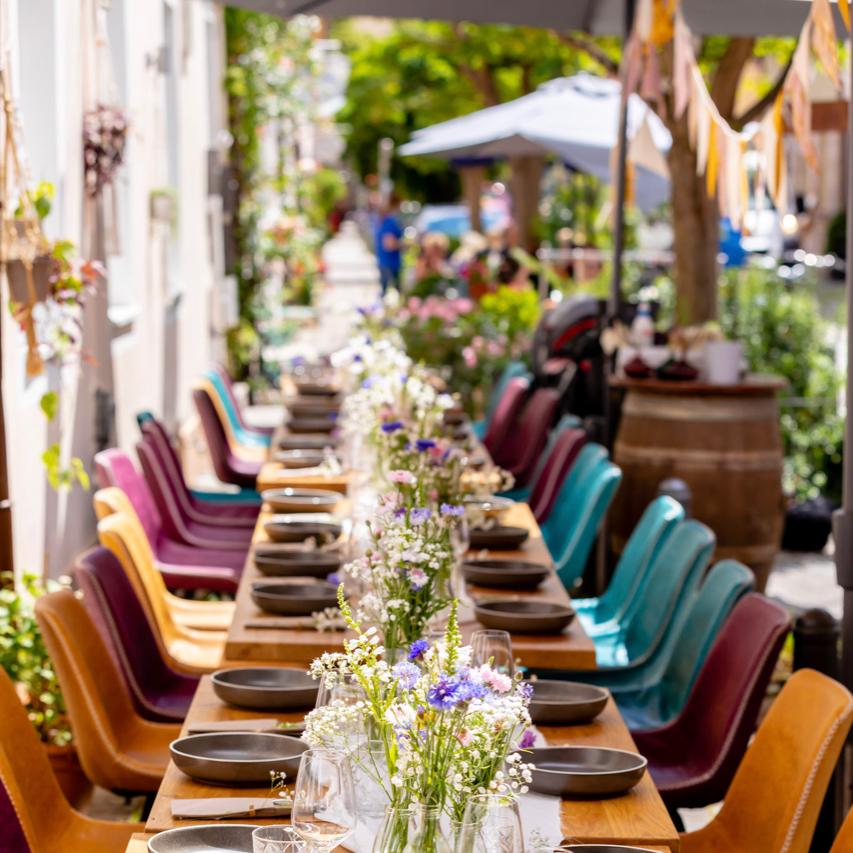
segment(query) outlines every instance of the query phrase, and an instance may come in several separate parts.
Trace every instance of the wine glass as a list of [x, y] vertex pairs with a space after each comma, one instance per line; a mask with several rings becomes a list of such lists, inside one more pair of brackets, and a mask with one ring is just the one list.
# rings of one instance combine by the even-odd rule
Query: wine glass
[[488, 663], [495, 671], [508, 675], [511, 679], [515, 674], [515, 664], [511, 636], [507, 631], [490, 629], [483, 629], [473, 632], [471, 637], [472, 657], [472, 664], [477, 667]]
[[302, 754], [292, 803], [291, 824], [297, 835], [307, 843], [308, 850], [323, 853], [330, 851], [351, 834], [357, 823], [351, 768], [348, 756], [343, 751], [327, 749], [309, 749]]
[[257, 828], [252, 832], [253, 853], [298, 853], [303, 847], [302, 841], [293, 828], [286, 826], [262, 826]]
[[472, 796], [466, 806], [454, 853], [523, 853], [524, 849], [523, 835], [520, 815], [517, 802], [513, 797], [499, 794], [487, 794]]

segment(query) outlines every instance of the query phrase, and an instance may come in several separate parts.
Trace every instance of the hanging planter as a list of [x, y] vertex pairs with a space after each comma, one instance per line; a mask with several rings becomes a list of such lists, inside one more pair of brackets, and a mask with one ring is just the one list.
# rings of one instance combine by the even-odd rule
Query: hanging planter
[[85, 174], [85, 187], [87, 195], [92, 198], [99, 197], [106, 186], [111, 185], [123, 162], [128, 130], [128, 122], [124, 113], [119, 107], [101, 104], [84, 114], [83, 127], [83, 150]]
[[18, 305], [34, 304], [46, 301], [52, 294], [52, 283], [56, 270], [56, 263], [53, 257], [47, 254], [41, 254], [31, 261], [18, 259], [8, 261], [6, 267], [10, 301]]

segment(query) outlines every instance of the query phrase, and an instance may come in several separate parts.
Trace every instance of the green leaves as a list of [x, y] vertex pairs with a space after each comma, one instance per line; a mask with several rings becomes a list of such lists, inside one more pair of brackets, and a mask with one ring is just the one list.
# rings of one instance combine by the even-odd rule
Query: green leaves
[[57, 413], [59, 405], [59, 397], [57, 393], [53, 391], [49, 391], [42, 395], [39, 405], [41, 409], [48, 421], [53, 421]]

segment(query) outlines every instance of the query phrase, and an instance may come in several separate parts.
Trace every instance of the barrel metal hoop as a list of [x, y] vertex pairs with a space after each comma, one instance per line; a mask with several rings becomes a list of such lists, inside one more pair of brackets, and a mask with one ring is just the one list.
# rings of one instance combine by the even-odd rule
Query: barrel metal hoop
[[673, 450], [656, 447], [652, 448], [629, 446], [617, 440], [614, 449], [614, 463], [619, 464], [650, 464], [661, 466], [672, 467], [679, 471], [689, 470], [730, 469], [736, 471], [778, 471], [781, 476], [782, 460], [779, 450], [721, 451], [681, 448]]
[[763, 399], [706, 399], [700, 398], [680, 399], [630, 393], [623, 404], [623, 418], [627, 415], [642, 417], [665, 421], [685, 421], [698, 422], [719, 421], [724, 422], [765, 421], [769, 426], [778, 422], [778, 407], [775, 398]]

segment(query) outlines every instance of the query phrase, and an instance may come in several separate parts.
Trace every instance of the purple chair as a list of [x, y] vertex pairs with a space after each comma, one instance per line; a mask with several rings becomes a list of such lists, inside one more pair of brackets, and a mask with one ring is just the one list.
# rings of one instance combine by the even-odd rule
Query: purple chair
[[[219, 567], [234, 570], [228, 586], [238, 579], [244, 565], [247, 549], [243, 547], [236, 549], [226, 549], [221, 542], [209, 546], [190, 544], [168, 537], [155, 502], [145, 481], [126, 454], [116, 448], [96, 453], [95, 462], [98, 480], [102, 487], [116, 486], [125, 493], [136, 511], [152, 549], [165, 576], [168, 567], [163, 565]], [[212, 573], [211, 582], [217, 581], [218, 573]], [[221, 587], [213, 585], [209, 589], [217, 589]]]
[[765, 693], [790, 625], [789, 614], [781, 606], [756, 593], [749, 593], [738, 602], [710, 650], [681, 714], [670, 723], [658, 729], [632, 732], [639, 752], [649, 760], [648, 769], [668, 808], [698, 808], [723, 800], [753, 733]]
[[136, 709], [143, 718], [157, 722], [176, 722], [185, 718], [199, 682], [197, 677], [175, 671], [165, 659], [144, 609], [119, 561], [111, 551], [102, 547], [95, 547], [79, 557], [74, 565], [74, 576], [83, 593], [84, 604], [123, 676]]
[[163, 523], [164, 530], [171, 539], [203, 547], [218, 547], [248, 551], [254, 528], [246, 526], [219, 525], [214, 520], [208, 523], [201, 523], [188, 516], [183, 510], [180, 493], [164, 470], [152, 439], [143, 437], [136, 447], [144, 476]]
[[254, 528], [260, 509], [260, 504], [225, 500], [214, 502], [200, 500], [192, 494], [184, 478], [179, 457], [163, 424], [152, 417], [148, 417], [139, 423], [142, 435], [151, 441], [162, 471], [168, 480], [186, 518], [202, 524]]
[[32, 853], [30, 849], [13, 804], [4, 786], [0, 779], [0, 853]]
[[240, 459], [234, 455], [228, 443], [227, 437], [215, 407], [206, 390], [197, 387], [193, 392], [193, 397], [202, 425], [215, 473], [221, 481], [249, 489], [255, 489], [257, 478], [261, 464]]
[[529, 481], [538, 460], [545, 448], [549, 432], [554, 420], [559, 402], [559, 393], [553, 388], [540, 388], [533, 392], [499, 450], [499, 457], [495, 460], [513, 474], [517, 485], [524, 485]]
[[484, 437], [483, 442], [494, 460], [500, 464], [499, 460], [503, 458], [502, 450], [523, 407], [529, 387], [529, 381], [521, 376], [510, 380], [496, 408]]
[[546, 461], [544, 469], [532, 488], [528, 502], [538, 523], [542, 523], [550, 514], [556, 501], [562, 484], [572, 467], [587, 439], [586, 433], [581, 429], [566, 429], [559, 435]]

